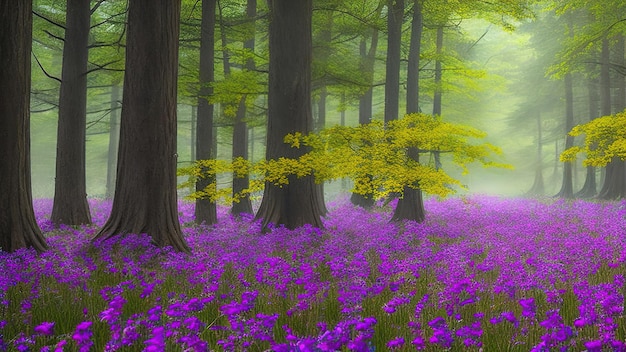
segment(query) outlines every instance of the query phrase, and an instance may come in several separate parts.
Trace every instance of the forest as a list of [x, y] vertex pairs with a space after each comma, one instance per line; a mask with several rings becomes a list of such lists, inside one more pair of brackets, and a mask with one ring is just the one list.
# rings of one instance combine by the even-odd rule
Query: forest
[[619, 0], [355, 0], [0, 0], [0, 307], [0, 351], [441, 351], [626, 351], [626, 93], [626, 2]]

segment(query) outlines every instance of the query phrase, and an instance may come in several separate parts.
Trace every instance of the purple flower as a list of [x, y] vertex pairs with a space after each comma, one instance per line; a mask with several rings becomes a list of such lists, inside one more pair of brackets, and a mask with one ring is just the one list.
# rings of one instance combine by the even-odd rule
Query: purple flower
[[534, 318], [536, 313], [536, 306], [534, 298], [530, 298], [524, 299], [520, 299], [519, 302], [522, 308], [522, 316], [525, 317], [530, 318]]
[[78, 346], [80, 351], [83, 352], [89, 351], [90, 347], [94, 344], [91, 340], [92, 334], [91, 329], [90, 329], [93, 323], [90, 321], [83, 321], [77, 325], [76, 329], [73, 335], [72, 334], [72, 339], [76, 342]]
[[588, 352], [598, 352], [602, 351], [602, 341], [600, 340], [591, 340], [593, 341], [588, 341], [584, 343], [584, 346], [587, 348]]
[[144, 350], [150, 352], [165, 351], [165, 331], [163, 326], [157, 326], [152, 331], [152, 337], [145, 341], [146, 349]]
[[54, 327], [55, 323], [53, 322], [42, 322], [42, 323], [34, 328], [35, 333], [40, 334], [38, 335], [50, 336], [54, 334]]
[[387, 347], [390, 349], [394, 349], [402, 347], [404, 344], [405, 343], [404, 338], [400, 337], [397, 337], [391, 340], [387, 343]]

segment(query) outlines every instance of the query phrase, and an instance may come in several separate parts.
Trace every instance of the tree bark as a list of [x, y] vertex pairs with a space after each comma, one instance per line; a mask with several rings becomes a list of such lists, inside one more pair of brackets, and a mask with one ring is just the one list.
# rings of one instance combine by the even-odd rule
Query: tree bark
[[[241, 99], [235, 119], [233, 131], [233, 140], [232, 155], [233, 159], [239, 157], [248, 160], [248, 127], [246, 121], [246, 114], [247, 110], [246, 103], [246, 98], [244, 95]], [[254, 53], [255, 47], [255, 38], [256, 32], [255, 28], [257, 8], [257, 0], [247, 0], [246, 13], [247, 19], [251, 24], [251, 31], [248, 33], [249, 37], [244, 43], [244, 48]], [[245, 213], [251, 214], [253, 211], [251, 201], [249, 195], [245, 194], [232, 203], [231, 214], [238, 216]], [[249, 188], [249, 175], [244, 175], [240, 177], [233, 176], [233, 196], [241, 194], [243, 190]], [[245, 69], [251, 71], [255, 69], [254, 59], [250, 58], [246, 61]]]
[[[209, 84], [214, 81], [214, 75], [215, 47], [216, 0], [202, 0], [202, 13], [201, 32], [200, 55], [200, 89], [198, 101], [196, 136], [196, 160], [201, 160], [212, 159], [215, 155], [215, 151], [213, 147], [214, 133], [213, 127], [214, 121], [214, 105], [209, 103], [207, 99], [213, 94], [213, 89]], [[208, 199], [196, 199], [195, 206], [195, 221], [200, 224], [204, 224], [211, 225], [217, 223], [217, 218], [216, 203]], [[213, 177], [199, 179], [196, 184], [196, 190], [201, 191], [209, 187], [215, 188], [215, 178]]]
[[[421, 0], [414, 0], [410, 43], [407, 73], [406, 114], [419, 113], [419, 75], [420, 55], [421, 41], [423, 26], [423, 20], [421, 8]], [[403, 189], [403, 195], [398, 201], [396, 208], [392, 217], [392, 221], [410, 220], [422, 223], [425, 219], [425, 212], [423, 204], [423, 196], [421, 190], [405, 186]], [[414, 148], [410, 148], [407, 152], [407, 157], [412, 159], [419, 163], [419, 151]]]
[[11, 252], [22, 248], [31, 247], [40, 252], [47, 250], [47, 245], [35, 218], [32, 201], [30, 155], [30, 103], [31, 69], [32, 17], [32, 1], [0, 0], [0, 68], [0, 129], [0, 251]]
[[110, 124], [109, 139], [107, 163], [107, 176], [106, 191], [105, 195], [107, 199], [112, 199], [114, 195], [115, 189], [117, 166], [120, 126], [119, 114], [120, 104], [120, 86], [115, 82], [111, 87]]
[[176, 185], [177, 143], [177, 83], [180, 0], [129, 0], [126, 58], [120, 133], [117, 180], [111, 215], [93, 240], [103, 240], [118, 234], [145, 233], [151, 236], [154, 243], [160, 246], [172, 246], [176, 251], [190, 252], [182, 234], [178, 217]]
[[51, 220], [57, 226], [61, 224], [72, 225], [91, 224], [91, 217], [87, 200], [85, 167], [86, 127], [88, 42], [90, 27], [90, 2], [82, 0], [68, 0], [66, 11], [66, 25], [63, 54], [62, 69], [62, 79], [59, 100], [59, 115], [57, 135], [56, 173], [55, 182], [55, 192]]
[[400, 67], [401, 55], [402, 28], [404, 12], [404, 0], [388, 0], [387, 4], [388, 10], [388, 17], [387, 21], [388, 31], [385, 85], [385, 96], [384, 119], [385, 123], [394, 120], [398, 118], [399, 108]]
[[[298, 158], [306, 152], [305, 148], [294, 148], [283, 142], [286, 134], [300, 132], [305, 135], [312, 131], [313, 125], [311, 106], [312, 16], [312, 0], [272, 0], [268, 2], [270, 8], [269, 47], [270, 60], [269, 66], [268, 120], [266, 158], [270, 160], [282, 157], [291, 158]], [[291, 229], [307, 224], [322, 228], [320, 204], [324, 201], [319, 196], [313, 176], [298, 178], [290, 175], [288, 184], [281, 187], [266, 182], [262, 201], [256, 217], [262, 219], [262, 227], [267, 230], [270, 224], [281, 225]]]

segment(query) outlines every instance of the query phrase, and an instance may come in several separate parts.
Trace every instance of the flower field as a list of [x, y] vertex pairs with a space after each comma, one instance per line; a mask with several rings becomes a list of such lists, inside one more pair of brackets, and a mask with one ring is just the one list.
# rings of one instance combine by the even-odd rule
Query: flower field
[[[0, 351], [350, 351], [443, 351], [626, 351], [626, 322], [624, 316], [626, 257], [626, 202], [601, 202], [513, 199], [475, 196], [426, 201], [427, 219], [425, 223], [390, 224], [391, 208], [380, 208], [369, 213], [344, 201], [330, 202], [324, 230], [304, 227], [292, 231], [277, 227], [265, 235], [251, 218], [234, 220], [221, 208], [219, 225], [207, 228], [193, 225], [193, 205], [180, 203], [180, 219], [193, 255], [181, 254], [152, 246], [147, 236], [131, 235], [91, 245], [89, 241], [98, 227], [53, 229], [49, 220], [51, 200], [35, 200], [36, 215], [52, 249], [40, 255], [26, 249], [12, 254], [0, 252]], [[91, 200], [93, 219], [99, 226], [107, 219], [110, 203]]]

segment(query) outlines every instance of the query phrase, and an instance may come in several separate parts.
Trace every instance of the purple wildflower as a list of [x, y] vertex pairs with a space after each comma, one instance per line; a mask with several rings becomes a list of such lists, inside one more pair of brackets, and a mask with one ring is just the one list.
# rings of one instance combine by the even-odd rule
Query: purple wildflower
[[42, 322], [42, 323], [34, 328], [34, 332], [40, 335], [49, 336], [53, 335], [54, 333], [54, 327], [55, 323], [53, 322]]

